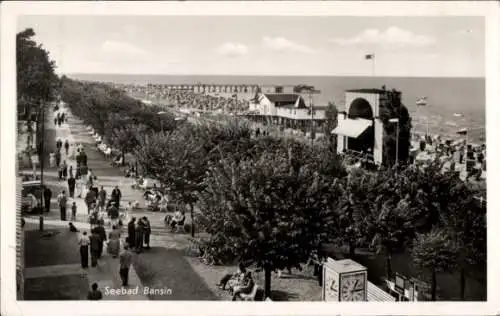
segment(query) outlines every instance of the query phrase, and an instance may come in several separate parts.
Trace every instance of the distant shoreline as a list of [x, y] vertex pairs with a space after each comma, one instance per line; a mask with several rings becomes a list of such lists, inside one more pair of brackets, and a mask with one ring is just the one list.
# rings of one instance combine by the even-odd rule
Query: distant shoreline
[[391, 78], [414, 79], [474, 79], [485, 80], [485, 77], [477, 77], [473, 76], [467, 77], [456, 77], [436, 76], [432, 77], [422, 76], [373, 76], [351, 75], [347, 74], [341, 75], [325, 75], [315, 74], [295, 75], [267, 74], [269, 75], [246, 74], [214, 74], [216, 75], [208, 74], [140, 74], [114, 73], [65, 73], [60, 75], [65, 75], [69, 77], [74, 76], [146, 76], [157, 76], [180, 77], [287, 77], [292, 78], [315, 77], [329, 77], [340, 78], [344, 77], [361, 78], [369, 78], [384, 79]]

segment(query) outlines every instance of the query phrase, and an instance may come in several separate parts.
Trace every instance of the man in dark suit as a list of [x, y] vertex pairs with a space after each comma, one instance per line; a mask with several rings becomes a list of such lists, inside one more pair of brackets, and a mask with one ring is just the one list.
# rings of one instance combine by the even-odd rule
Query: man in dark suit
[[101, 243], [101, 240], [98, 234], [94, 229], [92, 232], [91, 236], [89, 237], [90, 243], [91, 264], [92, 268], [93, 267], [97, 266], [97, 261], [99, 256], [99, 252]]
[[48, 212], [50, 211], [50, 207], [52, 195], [52, 191], [46, 185], [43, 192], [44, 202], [45, 211]]
[[74, 198], [74, 195], [76, 183], [75, 177], [74, 179], [71, 173], [70, 176], [67, 181], [68, 181], [68, 186], [69, 194], [70, 198]]
[[133, 216], [131, 220], [128, 224], [128, 242], [131, 248], [133, 248], [135, 245], [136, 240], [135, 225], [136, 218], [134, 217]]
[[95, 232], [99, 235], [100, 239], [99, 249], [97, 258], [100, 259], [102, 255], [104, 242], [107, 240], [105, 228], [103, 227], [102, 223], [99, 223], [97, 227], [94, 228]]
[[115, 201], [118, 208], [120, 207], [120, 202], [122, 195], [120, 190], [118, 186], [117, 187], [116, 185], [111, 194], [111, 200]]

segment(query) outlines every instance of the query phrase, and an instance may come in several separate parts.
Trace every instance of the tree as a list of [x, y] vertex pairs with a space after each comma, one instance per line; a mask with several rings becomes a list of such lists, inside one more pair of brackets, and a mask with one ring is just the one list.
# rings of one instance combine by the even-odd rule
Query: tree
[[431, 295], [432, 301], [436, 301], [437, 280], [436, 275], [439, 272], [452, 271], [456, 266], [459, 254], [459, 250], [455, 241], [449, 236], [445, 230], [434, 228], [430, 232], [423, 234], [418, 234], [415, 239], [412, 251], [412, 259], [416, 267], [422, 270], [427, 270], [431, 272]]
[[324, 126], [324, 133], [326, 136], [326, 138], [329, 142], [330, 147], [335, 148], [336, 150], [336, 145], [337, 135], [331, 133], [337, 127], [338, 121], [338, 110], [336, 106], [333, 102], [328, 102], [328, 106], [325, 112], [325, 116], [326, 120]]
[[335, 219], [332, 212], [330, 182], [327, 178], [316, 173], [303, 161], [300, 166], [292, 166], [290, 154], [282, 150], [268, 151], [257, 157], [244, 159], [237, 162], [229, 155], [222, 158], [219, 163], [212, 165], [205, 181], [206, 187], [200, 197], [206, 229], [210, 236], [208, 243], [209, 250], [214, 245], [220, 246], [220, 241], [243, 262], [252, 262], [265, 271], [265, 296], [269, 298], [271, 290], [271, 272], [277, 269], [293, 268], [306, 261], [312, 249], [316, 249], [328, 236]]
[[[411, 118], [408, 109], [401, 103], [401, 92], [394, 89], [391, 91], [386, 91], [387, 103], [380, 106], [380, 118], [383, 123], [385, 136], [384, 135], [383, 145], [384, 149], [383, 158], [384, 165], [393, 165], [395, 161], [396, 151], [396, 147], [398, 147], [398, 159], [401, 164], [402, 161], [405, 165], [408, 160], [410, 147], [411, 147]], [[398, 118], [398, 123], [393, 123], [388, 120]], [[398, 133], [399, 128], [399, 139], [398, 146], [396, 146], [396, 140]]]
[[58, 84], [58, 79], [55, 73], [55, 63], [50, 60], [48, 52], [40, 45], [33, 40], [35, 33], [31, 27], [17, 34], [16, 39], [17, 84], [18, 94], [18, 100], [26, 100], [31, 102], [40, 101], [46, 102], [53, 99], [55, 95], [55, 90]]
[[111, 130], [111, 138], [110, 136], [111, 145], [115, 147], [120, 149], [122, 156], [122, 164], [125, 164], [125, 156], [127, 153], [131, 153], [138, 147], [140, 142], [140, 138], [146, 133], [146, 125], [126, 124], [119, 127], [116, 127]]
[[207, 154], [202, 145], [198, 141], [198, 139], [190, 135], [190, 128], [187, 124], [182, 127], [173, 131], [147, 135], [143, 140], [139, 139], [139, 144], [135, 153], [138, 163], [144, 171], [145, 175], [157, 179], [166, 186], [170, 194], [177, 200], [190, 207], [190, 212], [192, 220], [191, 230], [191, 234], [194, 238], [195, 226], [194, 205], [198, 198], [198, 194], [203, 188], [203, 181], [207, 168], [206, 160]]
[[[48, 52], [40, 45], [33, 40], [35, 33], [31, 27], [16, 35], [16, 49], [17, 99], [19, 106], [25, 109], [29, 122], [34, 115], [37, 118], [36, 133], [38, 141], [43, 139], [42, 131], [39, 127], [44, 119], [44, 115], [47, 102], [54, 99], [58, 82], [58, 78], [55, 73], [55, 63], [49, 59]], [[42, 141], [39, 141], [36, 146], [39, 153], [41, 153], [42, 145]]]
[[474, 197], [483, 192], [475, 190], [462, 181], [457, 181], [449, 190], [449, 200], [450, 202], [441, 217], [442, 224], [447, 230], [449, 234], [458, 244], [461, 250], [458, 262], [460, 270], [460, 296], [461, 300], [465, 300], [465, 291], [467, 271], [477, 267], [484, 269], [486, 262], [486, 247], [487, 243], [486, 232], [486, 208], [480, 205]]

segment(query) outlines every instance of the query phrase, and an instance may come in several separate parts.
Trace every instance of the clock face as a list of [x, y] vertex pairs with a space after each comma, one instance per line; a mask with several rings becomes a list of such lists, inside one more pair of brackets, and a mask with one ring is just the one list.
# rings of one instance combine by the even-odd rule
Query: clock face
[[340, 295], [341, 301], [365, 301], [365, 291], [366, 287], [365, 280], [366, 273], [356, 273], [358, 274], [353, 274], [342, 276], [341, 282], [342, 282], [340, 289]]
[[326, 301], [339, 301], [339, 285], [338, 274], [337, 274], [332, 271], [328, 269], [326, 269], [325, 274], [324, 284], [325, 298]]

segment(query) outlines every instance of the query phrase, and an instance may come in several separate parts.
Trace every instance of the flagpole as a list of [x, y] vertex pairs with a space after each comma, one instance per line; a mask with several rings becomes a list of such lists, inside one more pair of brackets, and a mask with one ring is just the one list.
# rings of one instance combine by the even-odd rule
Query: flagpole
[[376, 76], [375, 75], [375, 55], [376, 54], [372, 53], [372, 77]]

